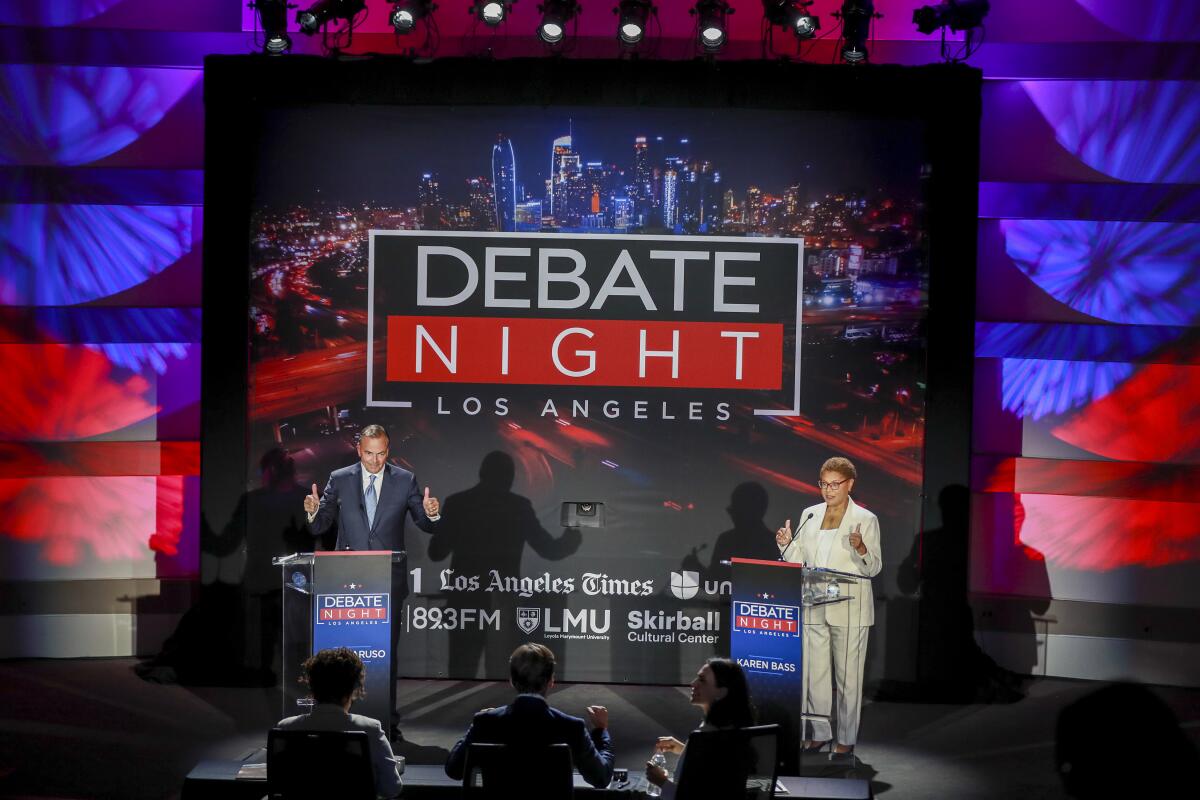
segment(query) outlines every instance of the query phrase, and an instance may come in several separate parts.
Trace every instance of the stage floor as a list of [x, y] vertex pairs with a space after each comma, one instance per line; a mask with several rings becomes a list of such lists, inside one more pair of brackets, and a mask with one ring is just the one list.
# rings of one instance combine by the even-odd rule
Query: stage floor
[[[280, 716], [278, 689], [185, 686], [147, 682], [134, 674], [134, 659], [0, 661], [0, 797], [164, 799], [178, 796], [185, 775], [202, 759], [241, 759], [264, 744], [267, 730]], [[864, 706], [860, 740], [854, 760], [805, 762], [805, 775], [869, 779], [876, 795], [894, 799], [951, 797], [962, 800], [1020, 797], [1024, 800], [1064, 797], [1053, 763], [1055, 719], [1060, 708], [1099, 687], [1097, 683], [1037, 678], [1024, 686], [1024, 696], [1014, 702], [958, 705], [868, 699]], [[570, 713], [579, 713], [589, 703], [608, 706], [618, 765], [637, 770], [649, 756], [655, 737], [668, 734], [683, 738], [699, 719], [683, 688], [582, 684], [557, 687], [551, 702]], [[512, 689], [494, 682], [404, 680], [400, 686], [405, 742], [398, 750], [413, 764], [439, 764], [478, 709], [506, 703]], [[1155, 689], [1174, 711], [1193, 740], [1200, 739], [1200, 691], [1174, 688]]]

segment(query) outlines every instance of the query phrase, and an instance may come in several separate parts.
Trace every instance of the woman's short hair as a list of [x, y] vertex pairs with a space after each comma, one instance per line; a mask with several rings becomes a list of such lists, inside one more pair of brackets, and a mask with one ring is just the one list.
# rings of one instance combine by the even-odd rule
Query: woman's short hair
[[857, 479], [857, 471], [853, 463], [848, 459], [844, 457], [833, 457], [826, 460], [821, 467], [819, 475], [828, 472], [834, 472], [848, 479]]
[[737, 662], [728, 658], [713, 657], [706, 662], [712, 674], [717, 687], [727, 689], [724, 697], [714, 702], [708, 711], [705, 721], [718, 728], [747, 727], [754, 723], [755, 712], [750, 700], [748, 685], [745, 673]]
[[516, 647], [509, 660], [511, 681], [519, 693], [545, 693], [554, 674], [556, 662], [553, 652], [546, 646], [535, 643], [527, 643]]
[[361, 658], [351, 649], [344, 647], [320, 650], [303, 663], [301, 682], [308, 685], [314, 700], [318, 703], [330, 703], [341, 704], [347, 697], [358, 699], [365, 696], [365, 684], [366, 670]]

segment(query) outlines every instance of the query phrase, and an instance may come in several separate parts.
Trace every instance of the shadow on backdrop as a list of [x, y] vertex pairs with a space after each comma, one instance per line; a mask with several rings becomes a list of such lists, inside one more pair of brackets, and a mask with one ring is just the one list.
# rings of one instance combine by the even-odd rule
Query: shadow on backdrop
[[[442, 506], [440, 529], [430, 540], [428, 552], [430, 559], [435, 562], [449, 559], [453, 577], [478, 578], [478, 586], [456, 594], [456, 605], [498, 611], [505, 622], [500, 631], [466, 630], [455, 632], [449, 643], [449, 676], [457, 678], [485, 677], [494, 680], [505, 680], [508, 675], [508, 658], [524, 638], [514, 625], [518, 596], [507, 592], [489, 592], [485, 590], [493, 571], [502, 577], [520, 576], [522, 558], [526, 544], [543, 558], [553, 561], [563, 560], [577, 551], [583, 539], [578, 528], [565, 528], [557, 539], [542, 526], [529, 499], [511, 491], [515, 478], [515, 462], [507, 452], [493, 451], [484, 456], [479, 469], [479, 482], [471, 488], [447, 497]], [[484, 672], [479, 671], [481, 654], [484, 658]]]
[[968, 601], [970, 493], [965, 485], [951, 485], [943, 488], [938, 497], [943, 526], [918, 534], [906, 559], [901, 564], [896, 578], [901, 592], [919, 597], [918, 624], [917, 683], [884, 682], [875, 699], [941, 703], [1016, 702], [1023, 698], [1024, 675], [1031, 674], [1037, 661], [1034, 616], [1047, 610], [1051, 594], [1043, 557], [1031, 548], [1024, 548], [1021, 555], [1030, 585], [1038, 587], [1037, 596], [1006, 598], [1006, 606], [1014, 608], [1009, 633], [1016, 633], [1017, 662], [1027, 667], [1021, 675], [1001, 667], [981, 649], [976, 639], [973, 612]]
[[279, 569], [270, 564], [274, 556], [313, 550], [315, 542], [307, 527], [303, 512], [304, 487], [297, 483], [294, 459], [283, 448], [271, 448], [260, 458], [260, 487], [242, 495], [229, 521], [218, 536], [205, 518], [201, 524], [201, 551], [223, 564], [216, 581], [201, 585], [197, 602], [184, 614], [172, 635], [164, 642], [161, 653], [133, 667], [139, 676], [151, 682], [231, 686], [271, 686], [276, 682], [282, 605]]

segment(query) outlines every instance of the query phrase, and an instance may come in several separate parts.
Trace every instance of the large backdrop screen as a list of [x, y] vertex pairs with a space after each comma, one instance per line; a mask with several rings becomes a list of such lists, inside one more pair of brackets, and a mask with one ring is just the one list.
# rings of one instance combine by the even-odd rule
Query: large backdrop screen
[[[402, 675], [506, 678], [508, 653], [523, 640], [543, 641], [556, 649], [565, 680], [685, 681], [704, 657], [728, 650], [729, 557], [778, 558], [773, 529], [818, 500], [818, 467], [832, 454], [851, 457], [861, 471], [854, 498], [880, 516], [890, 574], [908, 552], [920, 526], [927, 395], [927, 317], [931, 275], [927, 205], [930, 166], [927, 122], [864, 112], [589, 105], [317, 104], [272, 108], [254, 141], [248, 256], [249, 317], [227, 323], [249, 327], [245, 470], [255, 476], [265, 454], [282, 447], [295, 460], [299, 495], [354, 460], [356, 435], [370, 422], [389, 429], [392, 457], [444, 504], [441, 529], [433, 536], [408, 526], [408, 596], [394, 616], [403, 627]], [[251, 508], [248, 530], [272, 534]]]

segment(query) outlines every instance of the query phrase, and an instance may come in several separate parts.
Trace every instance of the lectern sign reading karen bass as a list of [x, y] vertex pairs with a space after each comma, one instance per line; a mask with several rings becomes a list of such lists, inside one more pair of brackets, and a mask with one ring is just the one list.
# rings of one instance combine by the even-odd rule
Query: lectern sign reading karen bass
[[798, 680], [800, 672], [798, 640], [802, 635], [801, 612], [800, 606], [734, 599], [732, 603], [733, 621], [731, 635], [734, 641], [732, 649], [740, 665], [749, 672]]
[[[686, 236], [637, 236], [400, 231], [371, 231], [368, 284], [369, 322], [367, 393], [368, 405], [424, 409], [437, 414], [508, 414], [518, 402], [541, 414], [576, 400], [569, 389], [638, 389], [649, 407], [662, 403], [664, 419], [727, 420], [732, 404], [771, 405], [763, 414], [796, 413], [803, 246], [801, 240]], [[608, 405], [605, 416], [632, 416], [632, 409]], [[471, 403], [463, 403], [463, 390], [472, 391]]]

